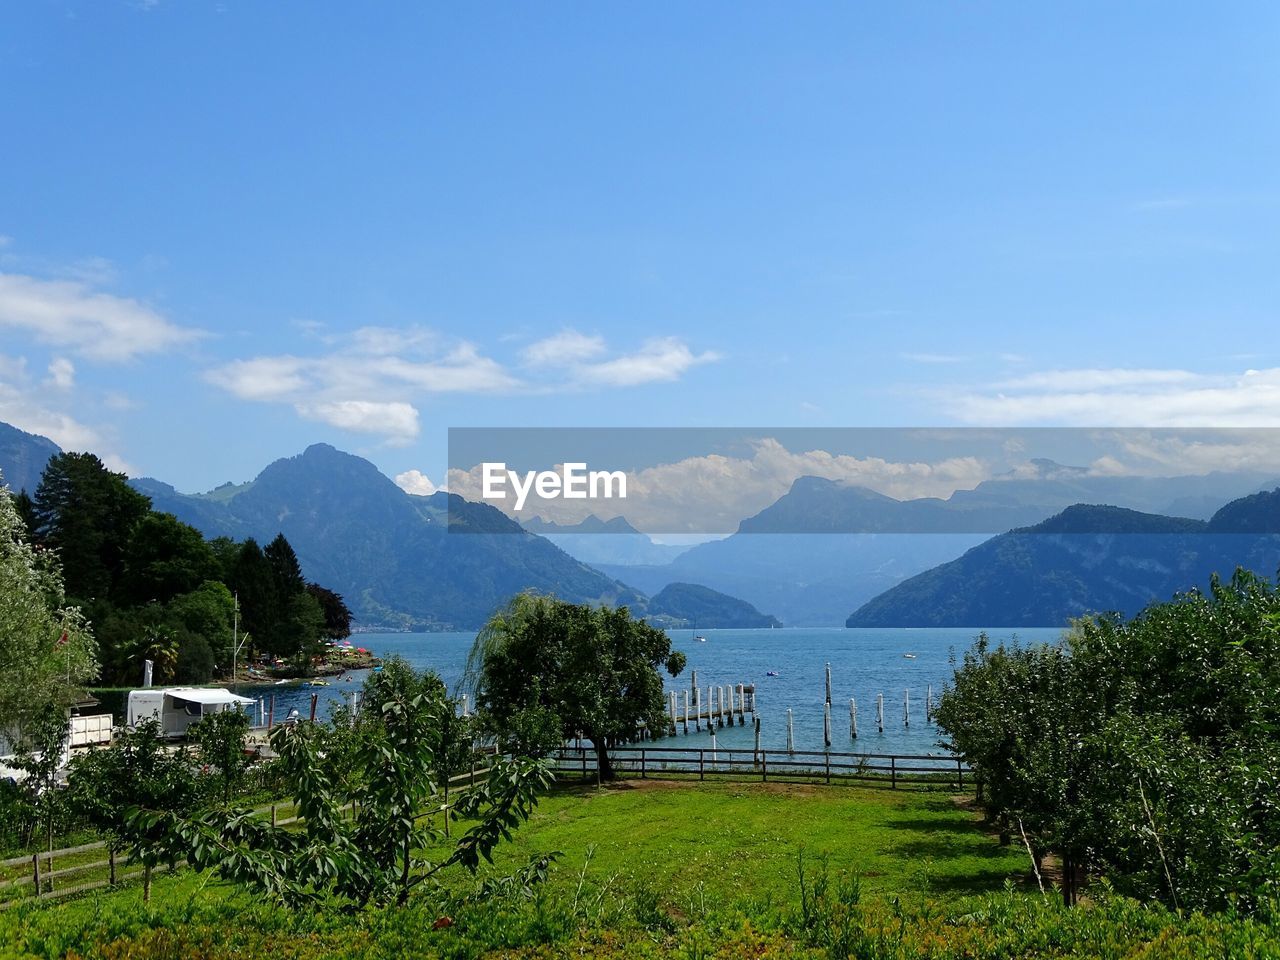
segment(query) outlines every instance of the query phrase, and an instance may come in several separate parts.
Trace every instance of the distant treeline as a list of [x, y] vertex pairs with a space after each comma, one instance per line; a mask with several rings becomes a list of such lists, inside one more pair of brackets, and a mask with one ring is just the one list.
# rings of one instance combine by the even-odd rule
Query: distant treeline
[[351, 614], [339, 594], [304, 579], [296, 554], [282, 534], [263, 548], [251, 538], [240, 543], [224, 536], [207, 541], [200, 532], [169, 514], [152, 510], [150, 498], [130, 488], [124, 475], [110, 470], [96, 456], [86, 453], [61, 453], [51, 458], [32, 497], [22, 490], [14, 500], [33, 544], [58, 553], [68, 599], [82, 607], [98, 640], [103, 684], [138, 683], [146, 658], [155, 662], [155, 682], [200, 683], [230, 671], [237, 598], [239, 603], [239, 631], [252, 637], [245, 648], [293, 660], [303, 669], [326, 640], [349, 636]]

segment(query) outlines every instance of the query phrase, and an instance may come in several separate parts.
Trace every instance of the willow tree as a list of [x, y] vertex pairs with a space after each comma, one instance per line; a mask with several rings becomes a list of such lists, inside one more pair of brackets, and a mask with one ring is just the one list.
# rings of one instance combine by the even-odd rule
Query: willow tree
[[96, 644], [79, 608], [67, 604], [56, 556], [51, 552], [33, 548], [27, 540], [26, 529], [7, 488], [0, 484], [0, 737], [21, 746], [29, 729], [51, 710], [65, 712], [78, 697], [83, 687], [97, 673]]
[[524, 593], [493, 615], [478, 636], [467, 665], [483, 723], [516, 751], [537, 755], [548, 752], [575, 735], [590, 740], [596, 752], [601, 780], [613, 777], [607, 749], [634, 737], [641, 722], [657, 736], [666, 730], [662, 668], [675, 678], [685, 667], [685, 655], [671, 649], [670, 638], [662, 631], [632, 617], [626, 607], [615, 609], [572, 604], [555, 598]]

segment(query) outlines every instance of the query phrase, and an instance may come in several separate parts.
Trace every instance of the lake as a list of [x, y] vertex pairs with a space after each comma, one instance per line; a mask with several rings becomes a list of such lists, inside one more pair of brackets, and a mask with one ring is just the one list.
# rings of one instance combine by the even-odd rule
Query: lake
[[[668, 690], [688, 689], [690, 669], [696, 670], [700, 687], [746, 683], [754, 683], [763, 745], [769, 749], [786, 748], [786, 710], [792, 708], [796, 748], [821, 750], [826, 663], [832, 664], [832, 750], [900, 754], [938, 752], [936, 729], [925, 721], [924, 700], [931, 685], [935, 699], [952, 674], [951, 656], [961, 657], [981, 628], [857, 629], [827, 628], [784, 628], [773, 630], [703, 630], [706, 642], [693, 641], [693, 630], [672, 630], [673, 646], [686, 654], [689, 665], [676, 681], [666, 677]], [[354, 640], [383, 658], [399, 654], [416, 667], [434, 669], [453, 690], [460, 684], [474, 632], [405, 634], [359, 634]], [[350, 682], [338, 677], [327, 687], [305, 688], [298, 685], [237, 687], [245, 696], [276, 696], [275, 716], [278, 721], [295, 708], [306, 717], [312, 692], [320, 696], [319, 716], [361, 683], [365, 672], [352, 672]], [[986, 629], [993, 642], [1015, 638], [1027, 642], [1054, 641], [1063, 634], [1061, 628]], [[726, 748], [753, 746], [751, 725], [717, 731], [717, 744]], [[667, 741], [670, 746], [704, 746], [711, 740], [705, 731]], [[849, 737], [849, 697], [857, 700], [859, 737], [855, 744]], [[884, 693], [885, 732], [876, 731], [875, 699]], [[910, 725], [903, 725], [903, 691], [910, 691]]]

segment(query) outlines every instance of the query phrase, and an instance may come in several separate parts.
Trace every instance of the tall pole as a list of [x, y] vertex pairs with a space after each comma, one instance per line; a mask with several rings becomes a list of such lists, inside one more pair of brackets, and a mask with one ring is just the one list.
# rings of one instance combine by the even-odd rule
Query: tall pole
[[239, 611], [238, 598], [238, 590], [233, 596], [233, 659], [231, 675], [231, 683], [234, 688], [237, 676], [238, 635], [238, 615]]

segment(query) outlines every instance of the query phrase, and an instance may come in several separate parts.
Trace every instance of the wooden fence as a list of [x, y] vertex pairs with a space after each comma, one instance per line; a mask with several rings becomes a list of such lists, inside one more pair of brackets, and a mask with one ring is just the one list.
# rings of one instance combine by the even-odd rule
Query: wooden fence
[[[766, 781], [798, 781], [824, 783], [862, 782], [886, 785], [891, 788], [953, 785], [962, 791], [973, 775], [960, 758], [924, 755], [891, 755], [837, 752], [702, 748], [653, 747], [620, 747], [609, 750], [609, 758], [615, 772], [620, 775], [705, 780], [711, 778], [748, 779]], [[558, 776], [577, 774], [585, 779], [595, 779], [597, 763], [595, 750], [588, 746], [565, 746], [553, 756]]]

